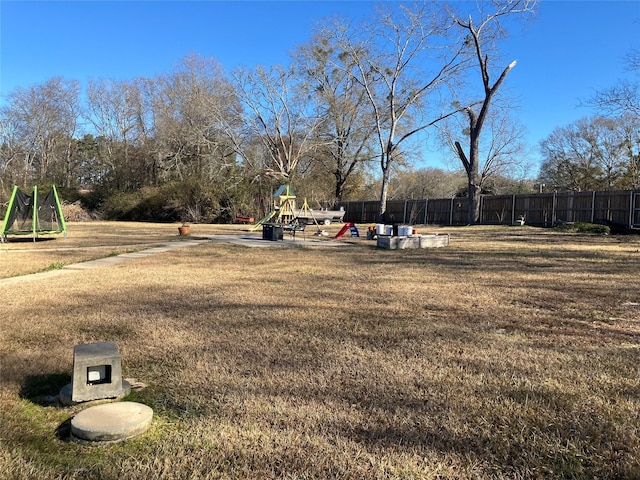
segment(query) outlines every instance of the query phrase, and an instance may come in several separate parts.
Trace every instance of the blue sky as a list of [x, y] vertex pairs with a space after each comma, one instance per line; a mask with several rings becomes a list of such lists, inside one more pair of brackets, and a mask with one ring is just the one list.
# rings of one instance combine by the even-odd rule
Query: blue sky
[[[191, 53], [214, 57], [228, 70], [240, 65], [288, 63], [288, 54], [296, 45], [307, 41], [313, 28], [323, 18], [337, 15], [353, 18], [365, 17], [373, 13], [373, 1], [207, 1], [54, 1], [0, 0], [0, 95], [4, 96], [19, 87], [28, 87], [56, 76], [78, 80], [85, 86], [89, 79], [111, 78], [130, 79], [168, 72], [185, 56]], [[624, 70], [623, 57], [631, 48], [640, 49], [640, 1], [578, 1], [542, 0], [537, 17], [525, 27], [518, 27], [503, 44], [506, 64], [515, 59], [518, 63], [505, 83], [520, 106], [515, 115], [526, 128], [529, 145], [535, 146], [558, 126], [563, 126], [594, 112], [580, 105], [580, 101], [624, 78], [639, 78]]]

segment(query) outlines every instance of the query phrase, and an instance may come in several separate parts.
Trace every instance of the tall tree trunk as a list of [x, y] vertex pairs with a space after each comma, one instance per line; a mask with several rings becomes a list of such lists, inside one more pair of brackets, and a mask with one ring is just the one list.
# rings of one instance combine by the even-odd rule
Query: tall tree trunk
[[470, 225], [474, 225], [478, 223], [480, 216], [481, 191], [481, 187], [478, 185], [477, 178], [474, 180], [470, 178], [468, 185], [469, 202], [468, 215], [468, 222]]
[[334, 199], [334, 207], [338, 205], [338, 203], [342, 201], [344, 187], [346, 180], [340, 169], [336, 169], [334, 175], [336, 180], [335, 184]]
[[380, 195], [379, 208], [379, 219], [382, 224], [390, 220], [386, 216], [386, 206], [388, 194], [388, 188], [390, 175], [390, 171], [388, 163], [384, 166], [384, 161], [383, 159], [382, 178], [381, 191]]
[[456, 149], [459, 157], [464, 166], [468, 182], [468, 193], [469, 205], [467, 219], [468, 224], [474, 225], [478, 222], [480, 215], [480, 202], [482, 179], [479, 173], [479, 151], [479, 131], [476, 127], [475, 116], [472, 111], [469, 111], [470, 123], [470, 143], [469, 154], [467, 155], [459, 142], [455, 142]]
[[471, 124], [469, 160], [469, 167], [467, 171], [468, 183], [469, 190], [468, 191], [469, 199], [468, 222], [471, 226], [478, 223], [480, 215], [480, 199], [482, 191], [482, 179], [479, 173], [479, 130], [472, 120]]

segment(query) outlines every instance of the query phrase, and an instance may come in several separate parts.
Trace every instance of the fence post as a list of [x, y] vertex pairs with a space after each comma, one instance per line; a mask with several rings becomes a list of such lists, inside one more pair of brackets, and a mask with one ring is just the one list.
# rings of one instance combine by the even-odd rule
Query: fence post
[[450, 209], [450, 220], [449, 225], [453, 225], [453, 215], [454, 201], [455, 197], [453, 197], [451, 198]]
[[424, 225], [427, 225], [428, 217], [428, 199], [425, 199], [425, 208], [424, 221]]
[[511, 225], [515, 225], [515, 212], [516, 196], [517, 195], [513, 194], [512, 199], [512, 210], [511, 221]]
[[592, 224], [595, 220], [595, 205], [596, 193], [594, 190], [592, 193], [591, 218], [591, 222]]

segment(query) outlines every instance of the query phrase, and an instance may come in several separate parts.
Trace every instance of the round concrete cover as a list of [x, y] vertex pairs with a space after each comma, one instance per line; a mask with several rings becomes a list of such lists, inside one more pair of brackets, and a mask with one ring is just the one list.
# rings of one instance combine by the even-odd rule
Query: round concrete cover
[[110, 442], [128, 439], [143, 433], [151, 426], [153, 411], [150, 407], [134, 402], [118, 402], [93, 406], [82, 411], [71, 419], [71, 435], [77, 439], [95, 442]]

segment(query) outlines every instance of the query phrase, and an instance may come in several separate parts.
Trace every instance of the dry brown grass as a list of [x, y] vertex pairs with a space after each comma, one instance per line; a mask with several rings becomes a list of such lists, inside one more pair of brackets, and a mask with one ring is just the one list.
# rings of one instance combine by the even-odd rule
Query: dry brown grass
[[[62, 234], [50, 235], [41, 235], [34, 243], [32, 235], [22, 236], [9, 235], [6, 243], [0, 244], [0, 279], [60, 268], [64, 265], [101, 258], [181, 240], [177, 233], [178, 224], [158, 224], [127, 222], [81, 222], [68, 224], [67, 239]], [[192, 229], [193, 237], [206, 236], [218, 233], [240, 233], [247, 229], [247, 226], [215, 225], [193, 225]]]
[[[599, 237], [561, 234], [532, 228], [478, 227], [452, 229], [451, 247], [418, 251], [379, 251], [364, 239], [352, 239], [347, 247], [257, 249], [213, 242], [95, 270], [66, 272], [55, 280], [34, 280], [0, 287], [1, 320], [0, 467], [6, 478], [123, 479], [262, 479], [595, 478], [638, 478], [640, 474], [640, 294], [638, 290], [640, 239], [633, 237]], [[93, 341], [115, 341], [122, 352], [125, 374], [149, 385], [131, 397], [155, 408], [153, 430], [136, 439], [108, 447], [88, 448], [68, 442], [68, 419], [77, 409], [51, 405], [47, 397], [69, 380], [73, 345]], [[78, 236], [35, 246], [49, 249], [85, 238], [79, 251], [98, 245], [110, 250], [175, 239], [174, 226], [140, 225], [141, 233], [124, 241], [120, 224], [73, 225]], [[37, 253], [30, 243], [9, 244], [0, 259], [18, 253], [26, 258]], [[230, 227], [198, 226], [202, 235], [225, 231]]]

